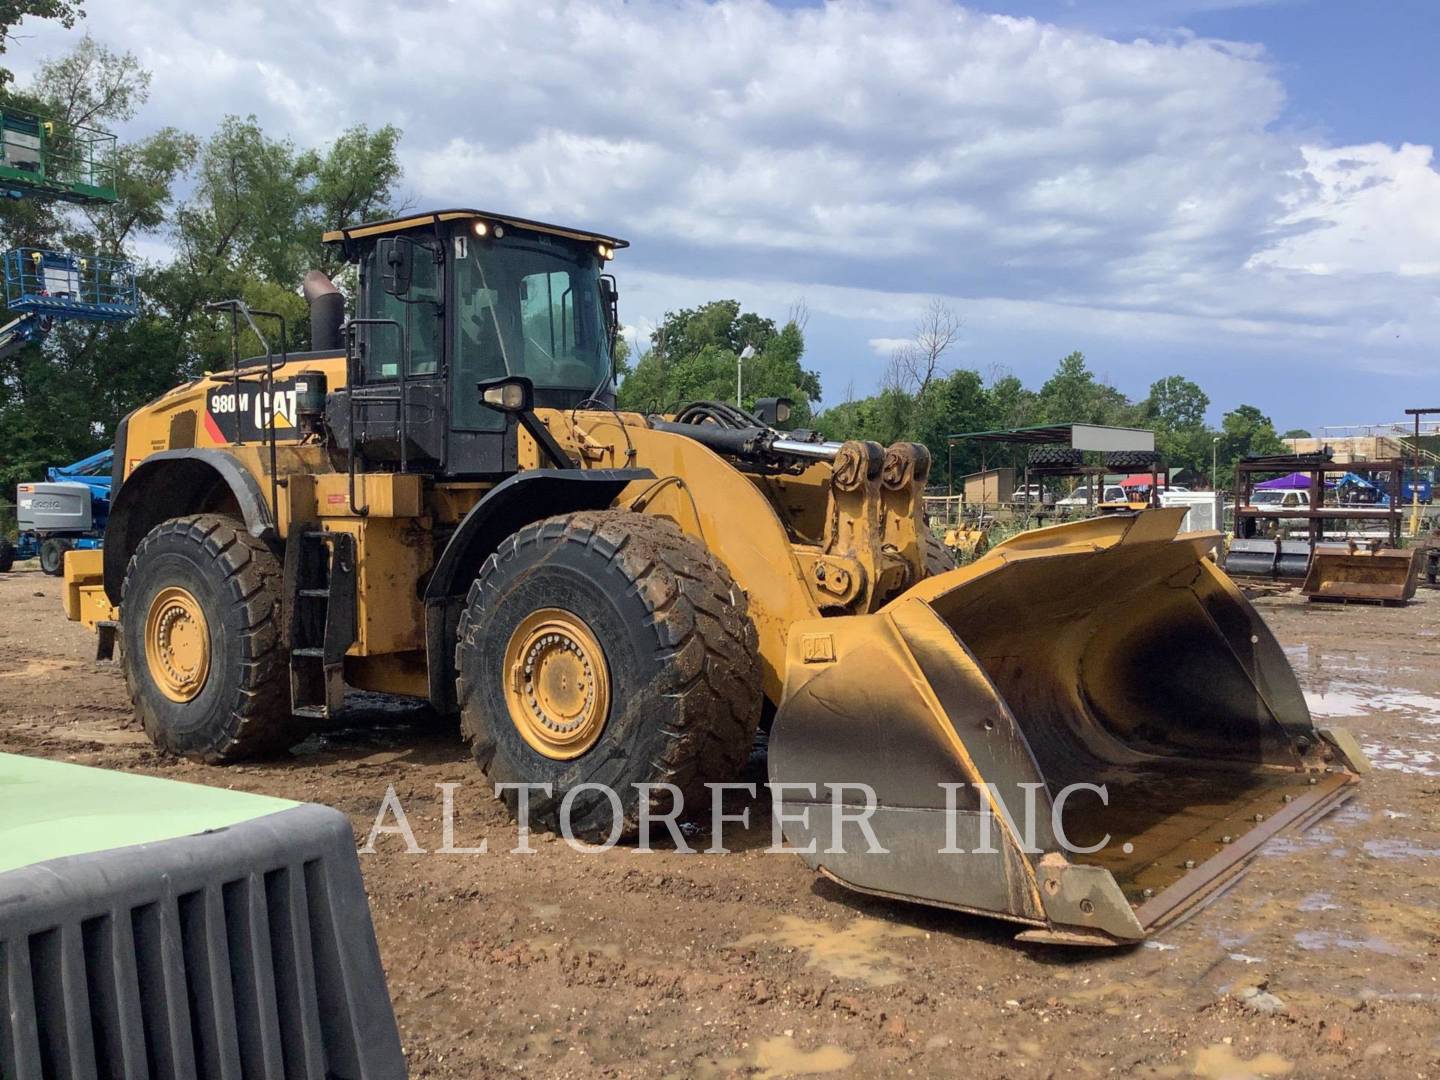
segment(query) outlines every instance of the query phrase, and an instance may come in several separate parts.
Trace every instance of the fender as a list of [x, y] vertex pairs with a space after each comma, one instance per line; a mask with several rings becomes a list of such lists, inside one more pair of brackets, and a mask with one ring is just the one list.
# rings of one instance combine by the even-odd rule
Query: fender
[[[231, 455], [215, 449], [173, 449], [150, 454], [115, 488], [105, 535], [103, 574], [106, 597], [119, 606], [127, 563], [144, 536], [162, 521], [186, 514], [215, 509], [217, 495], [227, 494], [233, 498], [251, 535], [271, 542], [277, 535], [272, 512], [254, 476]], [[123, 469], [121, 454], [116, 454], [116, 471]]]
[[505, 538], [529, 524], [561, 513], [608, 508], [630, 482], [655, 478], [650, 469], [571, 470], [545, 469], [515, 474], [489, 491], [463, 518], [441, 554], [424, 592], [430, 698], [433, 706], [440, 712], [454, 712], [454, 665], [455, 637], [461, 606], [480, 567]]

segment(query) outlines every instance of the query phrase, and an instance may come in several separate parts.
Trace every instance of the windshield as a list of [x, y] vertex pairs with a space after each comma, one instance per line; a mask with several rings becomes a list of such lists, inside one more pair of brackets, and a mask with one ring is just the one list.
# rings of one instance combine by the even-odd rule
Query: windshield
[[1284, 492], [1273, 490], [1255, 492], [1252, 499], [1253, 505], [1259, 506], [1276, 505], [1282, 505], [1284, 498]]
[[[597, 254], [563, 239], [538, 236], [489, 241], [458, 235], [455, 239], [455, 353], [458, 390], [472, 390], [477, 382], [516, 374], [528, 376], [538, 388], [594, 392], [610, 379], [611, 360], [599, 288], [600, 264]], [[473, 400], [473, 393], [457, 393], [456, 404]], [[476, 401], [476, 420], [484, 410]]]

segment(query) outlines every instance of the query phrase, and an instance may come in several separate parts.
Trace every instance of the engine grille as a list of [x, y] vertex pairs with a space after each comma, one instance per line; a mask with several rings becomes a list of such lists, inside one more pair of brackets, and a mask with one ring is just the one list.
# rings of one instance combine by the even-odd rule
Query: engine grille
[[302, 806], [214, 832], [97, 854], [59, 859], [0, 875], [0, 1075], [7, 1079], [239, 1080], [252, 1077], [317, 1080], [385, 1080], [406, 1075], [347, 819], [326, 807]]

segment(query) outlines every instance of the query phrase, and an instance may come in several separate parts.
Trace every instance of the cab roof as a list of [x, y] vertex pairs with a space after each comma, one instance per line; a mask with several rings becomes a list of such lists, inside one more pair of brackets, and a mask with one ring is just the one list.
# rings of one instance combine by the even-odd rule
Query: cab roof
[[448, 209], [407, 215], [403, 217], [327, 231], [322, 237], [324, 243], [339, 243], [388, 234], [443, 222], [462, 220], [481, 220], [581, 241], [599, 243], [618, 250], [629, 246], [627, 241], [609, 235], [536, 221], [477, 209]]

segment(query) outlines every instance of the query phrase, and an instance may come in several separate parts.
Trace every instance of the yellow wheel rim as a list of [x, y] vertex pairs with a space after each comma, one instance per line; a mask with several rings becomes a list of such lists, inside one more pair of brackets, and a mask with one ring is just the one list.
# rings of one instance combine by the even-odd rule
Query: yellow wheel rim
[[173, 586], [159, 591], [152, 601], [145, 622], [144, 642], [147, 665], [152, 680], [167, 697], [176, 702], [191, 701], [204, 687], [210, 669], [210, 639], [208, 624], [198, 601], [184, 588]]
[[580, 756], [596, 744], [603, 730], [610, 706], [610, 679], [603, 649], [582, 619], [565, 610], [546, 608], [531, 613], [516, 628], [507, 644], [504, 660], [505, 696], [511, 721], [530, 748], [553, 760], [568, 760]]

